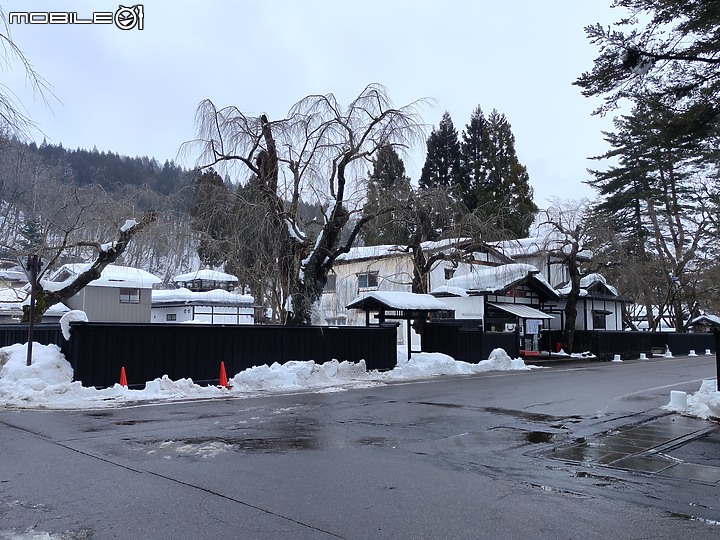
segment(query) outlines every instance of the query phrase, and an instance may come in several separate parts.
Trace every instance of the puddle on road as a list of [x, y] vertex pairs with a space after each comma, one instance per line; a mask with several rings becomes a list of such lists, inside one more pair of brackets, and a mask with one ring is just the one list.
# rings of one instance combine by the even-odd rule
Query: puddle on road
[[149, 454], [162, 453], [168, 454], [185, 455], [191, 455], [203, 457], [213, 457], [219, 454], [227, 452], [245, 453], [249, 454], [266, 453], [270, 454], [313, 449], [317, 447], [316, 440], [312, 437], [274, 438], [212, 437], [196, 437], [165, 440], [137, 441]]
[[153, 420], [139, 420], [141, 419], [134, 420], [130, 419], [132, 420], [123, 420], [115, 422], [115, 425], [124, 426], [130, 426], [143, 423], [151, 422]]
[[553, 433], [546, 432], [540, 431], [530, 431], [525, 434], [526, 441], [532, 444], [538, 444], [548, 442], [553, 438]]
[[[583, 438], [577, 439], [571, 444], [554, 448], [544, 454], [555, 459], [605, 466], [653, 475], [720, 484], [720, 454], [714, 444], [706, 444], [706, 440], [714, 442], [713, 435], [719, 433], [718, 428], [700, 420], [668, 415], [640, 425], [633, 425], [610, 431], [587, 440]], [[714, 450], [716, 454], [702, 452], [707, 448]], [[702, 462], [698, 464], [686, 463], [691, 460]]]
[[563, 419], [555, 416], [540, 413], [536, 413], [520, 410], [516, 410], [492, 407], [483, 407], [482, 410], [493, 414], [500, 414], [509, 416], [520, 419], [543, 423], [549, 423], [556, 422]]
[[361, 438], [356, 440], [355, 443], [360, 446], [388, 446], [389, 442], [387, 438], [383, 437], [375, 436], [376, 437], [370, 436], [372, 437], [367, 437]]
[[[545, 414], [521, 410], [517, 410], [493, 407], [474, 407], [453, 403], [420, 401], [416, 404], [425, 405], [454, 409], [463, 409], [474, 410], [480, 412], [485, 412], [498, 415], [503, 415], [524, 420], [543, 423], [548, 423], [562, 421], [567, 419]], [[582, 417], [572, 416], [567, 418], [571, 420], [580, 418]]]

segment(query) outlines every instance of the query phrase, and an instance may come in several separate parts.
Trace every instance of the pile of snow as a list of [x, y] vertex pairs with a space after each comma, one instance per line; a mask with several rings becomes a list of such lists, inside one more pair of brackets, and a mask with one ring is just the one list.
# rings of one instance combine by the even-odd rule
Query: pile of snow
[[65, 340], [70, 340], [71, 334], [70, 323], [75, 322], [88, 322], [87, 316], [85, 312], [80, 310], [70, 310], [61, 317], [60, 322], [62, 333]]
[[584, 359], [596, 359], [597, 357], [590, 351], [584, 351], [586, 352], [568, 354], [563, 350], [556, 352], [544, 351], [540, 354], [544, 355], [548, 355], [552, 358], [561, 358]]
[[72, 379], [73, 370], [69, 363], [63, 357], [59, 347], [55, 345], [44, 345], [34, 344], [32, 351], [32, 364], [27, 367], [27, 345], [16, 344], [0, 349], [0, 376], [4, 385], [9, 384], [20, 384], [24, 386], [40, 389], [50, 386], [61, 384]]
[[202, 387], [187, 379], [172, 381], [165, 377], [146, 383], [146, 388], [142, 390], [129, 390], [117, 384], [110, 388], [99, 390], [92, 387], [83, 387], [80, 381], [73, 382], [73, 369], [57, 345], [42, 345], [34, 342], [32, 349], [32, 365], [27, 367], [27, 344], [17, 344], [0, 349], [0, 405], [25, 408], [50, 408], [54, 409], [107, 407], [138, 400], [181, 399], [223, 396], [223, 392], [217, 387]]
[[512, 359], [501, 349], [493, 350], [489, 359], [475, 364], [457, 361], [446, 355], [435, 353], [414, 353], [409, 361], [403, 351], [398, 352], [398, 366], [389, 372], [367, 371], [365, 362], [332, 361], [323, 363], [291, 361], [283, 365], [277, 364], [257, 366], [240, 372], [229, 380], [230, 389], [213, 386], [200, 386], [189, 379], [171, 380], [166, 376], [147, 382], [143, 390], [130, 390], [116, 383], [113, 387], [99, 390], [82, 386], [82, 381], [73, 381], [73, 369], [56, 345], [42, 345], [35, 343], [33, 347], [33, 361], [31, 366], [26, 366], [27, 346], [18, 344], [0, 349], [0, 406], [61, 409], [116, 407], [124, 404], [148, 401], [202, 399], [222, 397], [249, 397], [271, 392], [295, 392], [299, 391], [332, 392], [402, 381], [418, 380], [440, 375], [463, 375], [490, 371], [525, 370], [533, 369], [520, 359]]
[[291, 361], [281, 365], [275, 362], [270, 366], [265, 365], [249, 368], [234, 376], [229, 382], [234, 392], [251, 392], [259, 390], [269, 391], [276, 390], [319, 390], [328, 391], [335, 386], [339, 391], [343, 384], [349, 384], [353, 387], [365, 386], [373, 384], [372, 376], [367, 372], [365, 362], [353, 363], [345, 361], [340, 362], [334, 361], [318, 364], [313, 361]]
[[698, 392], [687, 397], [687, 403], [685, 407], [676, 406], [672, 401], [663, 408], [679, 413], [704, 419], [713, 418], [720, 419], [720, 392], [718, 391], [717, 380], [712, 379], [703, 381]]
[[465, 375], [492, 371], [529, 370], [538, 367], [526, 365], [522, 359], [511, 359], [504, 350], [499, 348], [492, 351], [488, 360], [484, 360], [476, 364], [458, 361], [447, 355], [439, 353], [414, 353], [408, 361], [406, 355], [399, 353], [397, 365], [393, 370], [383, 374], [384, 378], [389, 381], [420, 379], [441, 375]]

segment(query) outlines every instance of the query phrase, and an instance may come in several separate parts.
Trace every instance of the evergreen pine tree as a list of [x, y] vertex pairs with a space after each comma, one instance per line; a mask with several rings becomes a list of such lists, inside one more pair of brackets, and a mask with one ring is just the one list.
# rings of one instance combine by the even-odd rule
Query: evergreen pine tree
[[18, 244], [23, 252], [32, 253], [36, 253], [43, 247], [45, 234], [41, 221], [38, 217], [31, 217], [26, 219], [20, 227], [19, 231], [20, 237]]
[[615, 158], [618, 162], [606, 171], [593, 171], [595, 179], [589, 182], [603, 198], [596, 208], [612, 218], [615, 225], [620, 252], [611, 255], [614, 260], [632, 261], [631, 266], [644, 268], [643, 278], [632, 293], [637, 300], [644, 299], [651, 329], [659, 322], [659, 317], [650, 317], [653, 307], [661, 314], [667, 309], [675, 321], [676, 332], [684, 331], [686, 309], [703, 296], [695, 289], [697, 275], [714, 264], [713, 241], [715, 237], [713, 216], [717, 213], [717, 189], [712, 178], [717, 176], [716, 141], [717, 127], [698, 121], [694, 110], [678, 112], [674, 104], [654, 98], [639, 101], [630, 115], [615, 120], [616, 133], [605, 133], [607, 142], [614, 148], [600, 158]]
[[462, 136], [461, 153], [462, 169], [465, 176], [466, 189], [463, 194], [463, 201], [469, 211], [474, 211], [478, 204], [478, 198], [477, 193], [486, 191], [490, 170], [491, 141], [488, 123], [479, 105], [472, 114], [470, 120]]
[[427, 151], [426, 160], [422, 170], [419, 182], [420, 189], [439, 186], [448, 187], [463, 185], [463, 179], [461, 161], [461, 150], [458, 135], [449, 113], [445, 111], [437, 129], [433, 129], [427, 141]]
[[190, 213], [192, 220], [192, 228], [200, 234], [200, 241], [197, 249], [198, 255], [203, 263], [212, 266], [218, 266], [225, 262], [228, 249], [227, 241], [229, 236], [228, 225], [229, 207], [231, 203], [230, 192], [222, 177], [211, 168], [196, 179], [194, 185], [194, 197], [195, 201]]
[[447, 212], [447, 208], [434, 208], [430, 207], [425, 209], [424, 227], [428, 232], [426, 240], [435, 240], [458, 219], [456, 203], [461, 202], [464, 198], [463, 194], [467, 192], [467, 184], [462, 170], [461, 151], [458, 135], [449, 113], [445, 111], [437, 129], [433, 129], [427, 141], [427, 152], [419, 183], [420, 192], [445, 188], [451, 190], [453, 200], [449, 202], [454, 209], [452, 215]]
[[372, 219], [362, 233], [366, 245], [378, 245], [383, 244], [406, 245], [411, 233], [407, 222], [400, 214], [400, 209], [407, 204], [411, 191], [410, 178], [406, 175], [404, 163], [392, 146], [383, 146], [379, 151], [373, 162], [373, 171], [368, 181], [367, 199], [363, 211], [363, 217], [372, 216], [384, 210], [390, 210]]
[[515, 138], [511, 131], [511, 127], [504, 115], [493, 110], [487, 119], [488, 145], [484, 148], [486, 156], [478, 170], [482, 172], [475, 187], [476, 207], [481, 208], [483, 212], [493, 212], [497, 214], [497, 225], [513, 237], [518, 238], [526, 237], [538, 209], [533, 200], [533, 191], [529, 183], [529, 177], [526, 167], [519, 162], [515, 149]]

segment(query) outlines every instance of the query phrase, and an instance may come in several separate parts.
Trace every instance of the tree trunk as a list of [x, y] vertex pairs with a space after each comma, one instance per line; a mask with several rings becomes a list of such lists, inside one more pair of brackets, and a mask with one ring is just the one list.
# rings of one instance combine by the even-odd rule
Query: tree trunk
[[[100, 277], [104, 268], [113, 263], [121, 256], [134, 236], [157, 219], [157, 214], [153, 212], [148, 212], [139, 223], [121, 231], [117, 241], [113, 242], [111, 247], [107, 249], [99, 249], [99, 253], [94, 263], [67, 286], [57, 291], [46, 291], [39, 283], [37, 287], [34, 315], [34, 322], [41, 322], [44, 313], [52, 306], [64, 302], [78, 293], [87, 285]], [[23, 322], [29, 322], [30, 312], [29, 306], [23, 306]]]
[[685, 332], [685, 327], [683, 313], [682, 299], [677, 291], [673, 299], [674, 316], [675, 324], [675, 330], [677, 333], [681, 333]]
[[566, 299], [565, 314], [565, 320], [563, 334], [566, 352], [572, 355], [574, 343], [574, 337], [577, 315], [577, 304], [580, 294], [580, 275], [576, 257], [579, 250], [577, 243], [573, 243], [571, 251], [567, 258], [568, 270], [570, 277], [571, 289]]

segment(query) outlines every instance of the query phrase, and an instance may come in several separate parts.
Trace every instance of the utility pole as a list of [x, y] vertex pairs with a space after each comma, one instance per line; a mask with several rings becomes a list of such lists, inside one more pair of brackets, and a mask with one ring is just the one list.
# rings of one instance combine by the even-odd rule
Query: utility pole
[[38, 255], [29, 255], [27, 261], [27, 272], [30, 279], [31, 290], [30, 299], [29, 323], [28, 330], [27, 359], [26, 366], [32, 366], [32, 348], [34, 336], [34, 320], [35, 302], [37, 282], [37, 278], [41, 268], [41, 261]]

